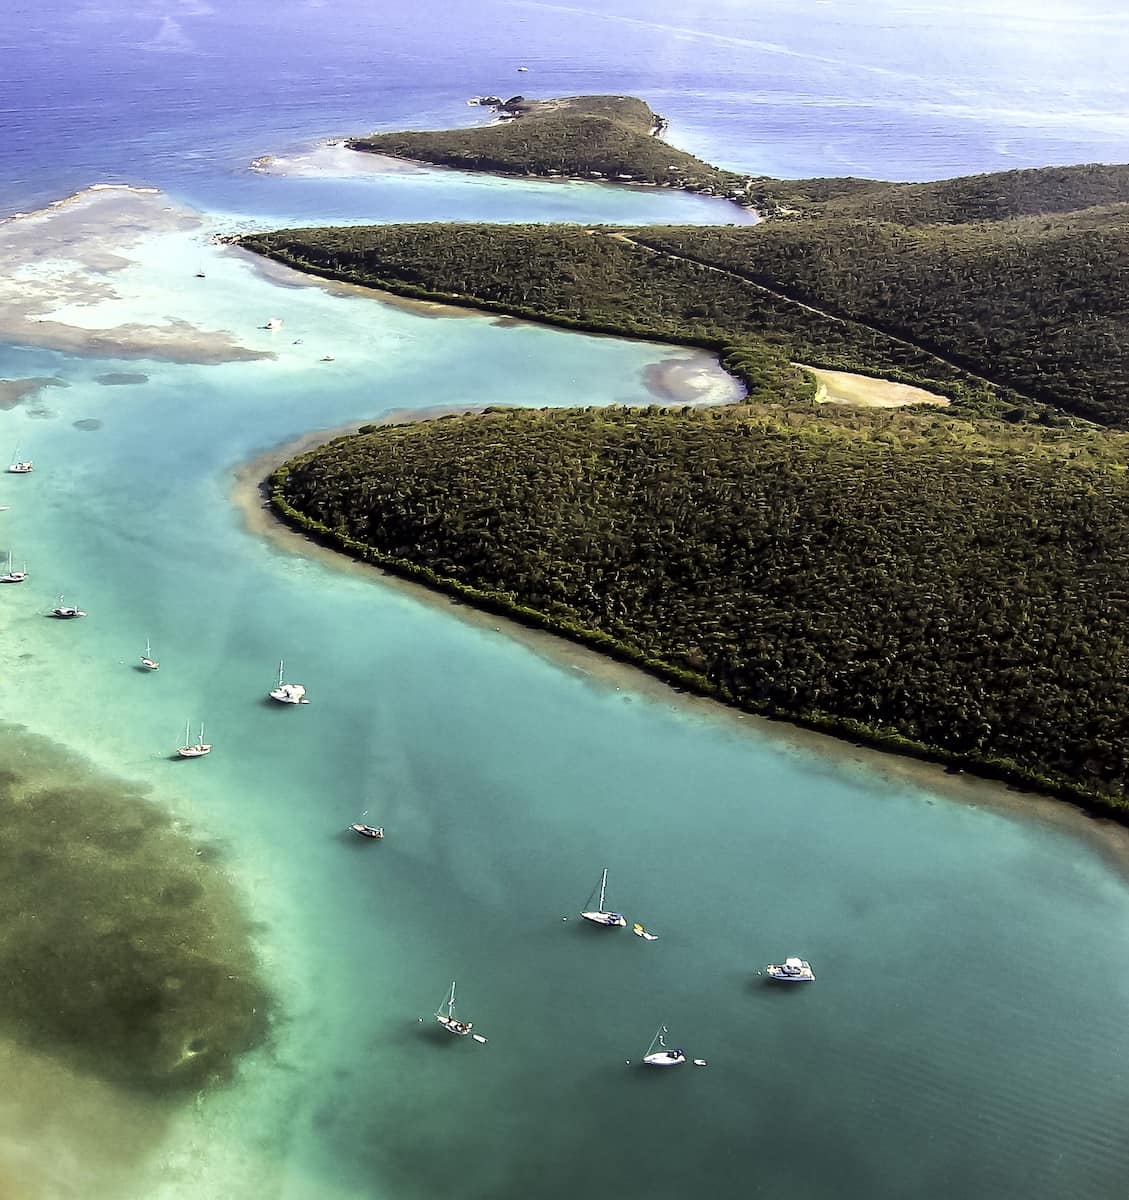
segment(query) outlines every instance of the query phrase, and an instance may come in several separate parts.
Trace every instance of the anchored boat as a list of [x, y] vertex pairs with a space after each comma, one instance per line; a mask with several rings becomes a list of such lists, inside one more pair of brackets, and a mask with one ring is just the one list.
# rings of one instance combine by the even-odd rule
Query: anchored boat
[[213, 746], [204, 742], [204, 726], [201, 722], [199, 737], [195, 743], [190, 743], [190, 723], [186, 722], [185, 744], [177, 749], [177, 756], [184, 758], [196, 758], [204, 756], [210, 753]]
[[[593, 890], [587, 902], [589, 907], [587, 911], [581, 911], [580, 916], [591, 923], [607, 927], [625, 927], [627, 923], [625, 918], [621, 913], [605, 910], [605, 904], [608, 870], [605, 866], [603, 870], [599, 884]], [[595, 910], [590, 907], [598, 891], [598, 900]]]
[[306, 688], [300, 684], [284, 683], [284, 662], [280, 659], [278, 685], [268, 693], [270, 698], [280, 703], [291, 704], [299, 704], [310, 703], [306, 698]]
[[60, 595], [58, 604], [52, 611], [53, 616], [60, 619], [73, 619], [87, 616], [86, 612], [75, 606], [69, 606], [64, 604], [64, 597]]
[[20, 583], [26, 581], [28, 574], [25, 563], [22, 570], [14, 570], [12, 564], [12, 556], [10, 550], [7, 557], [7, 573], [0, 577], [0, 583]]
[[643, 1064], [650, 1067], [670, 1067], [684, 1064], [688, 1060], [683, 1048], [671, 1048], [666, 1047], [665, 1036], [668, 1032], [667, 1026], [661, 1025], [642, 1060]]
[[787, 957], [783, 964], [769, 964], [766, 969], [768, 976], [775, 980], [789, 982], [809, 982], [815, 980], [814, 972], [808, 962], [797, 957]]
[[451, 985], [449, 996], [434, 1013], [436, 1021], [449, 1032], [458, 1036], [465, 1036], [471, 1033], [474, 1023], [458, 1021], [455, 1017], [455, 981]]
[[141, 666], [148, 671], [155, 671], [159, 669], [159, 662], [152, 657], [149, 639], [146, 639], [145, 651], [140, 660]]

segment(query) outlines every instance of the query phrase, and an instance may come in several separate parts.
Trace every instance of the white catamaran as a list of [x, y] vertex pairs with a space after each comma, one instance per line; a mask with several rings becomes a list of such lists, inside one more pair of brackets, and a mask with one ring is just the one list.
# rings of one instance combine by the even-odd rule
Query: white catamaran
[[642, 1060], [643, 1065], [651, 1067], [670, 1067], [684, 1064], [687, 1060], [687, 1056], [682, 1048], [671, 1049], [666, 1046], [665, 1036], [668, 1032], [666, 1025], [661, 1025]]
[[[625, 927], [627, 923], [625, 917], [617, 912], [604, 910], [608, 871], [605, 866], [602, 873], [600, 882], [591, 894], [587, 902], [589, 909], [580, 913], [582, 918], [592, 923], [607, 927]], [[597, 907], [592, 910], [590, 906], [598, 891], [598, 898]]]
[[52, 611], [53, 616], [60, 619], [70, 619], [86, 617], [87, 613], [76, 606], [64, 604], [64, 596], [60, 595], [58, 604]]
[[465, 1036], [471, 1033], [473, 1022], [459, 1022], [455, 1017], [455, 983], [453, 980], [449, 995], [436, 1011], [434, 1015], [438, 1023], [451, 1033], [460, 1036]]
[[155, 671], [159, 669], [159, 662], [152, 657], [150, 642], [148, 638], [146, 640], [145, 651], [140, 660], [141, 667], [148, 671]]
[[20, 583], [25, 581], [28, 577], [28, 573], [25, 562], [23, 570], [14, 570], [12, 564], [12, 555], [9, 550], [7, 558], [7, 573], [0, 576], [0, 583]]
[[280, 659], [279, 674], [277, 687], [269, 692], [269, 697], [279, 703], [294, 704], [304, 704], [309, 702], [306, 698], [306, 689], [302, 684], [284, 683], [284, 662]]
[[197, 758], [209, 754], [213, 746], [204, 742], [204, 726], [201, 722], [199, 737], [195, 744], [190, 743], [190, 723], [186, 721], [185, 744], [177, 749], [177, 756], [184, 758]]

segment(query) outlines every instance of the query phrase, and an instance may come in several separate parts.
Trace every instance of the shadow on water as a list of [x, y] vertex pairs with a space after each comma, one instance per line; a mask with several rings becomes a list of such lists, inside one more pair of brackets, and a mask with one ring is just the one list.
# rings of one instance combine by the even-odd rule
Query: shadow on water
[[5, 883], [5, 902], [0, 911], [0, 969], [6, 982], [0, 1013], [0, 1037], [27, 1052], [46, 1056], [102, 1082], [140, 1094], [176, 1095], [231, 1076], [238, 1055], [265, 1040], [270, 1001], [260, 981], [248, 930], [233, 892], [215, 864], [216, 854], [197, 844], [133, 784], [101, 775], [54, 743], [11, 726], [0, 726], [0, 815], [5, 833], [0, 843], [0, 873]]

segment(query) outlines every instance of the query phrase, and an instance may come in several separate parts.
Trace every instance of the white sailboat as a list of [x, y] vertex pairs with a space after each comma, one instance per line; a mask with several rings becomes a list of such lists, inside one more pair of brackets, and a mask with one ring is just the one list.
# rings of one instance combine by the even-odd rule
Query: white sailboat
[[14, 570], [12, 564], [12, 555], [9, 550], [7, 558], [7, 573], [0, 577], [0, 583], [20, 583], [26, 581], [28, 574], [25, 562], [23, 570]]
[[787, 957], [783, 964], [769, 964], [765, 970], [771, 979], [786, 982], [810, 982], [816, 980], [809, 962], [796, 957]]
[[20, 460], [18, 456], [18, 447], [13, 453], [11, 462], [6, 469], [8, 473], [19, 474], [25, 474], [30, 473], [35, 469], [32, 460]]
[[687, 1056], [682, 1048], [669, 1049], [666, 1045], [665, 1036], [668, 1032], [666, 1025], [661, 1025], [642, 1060], [643, 1064], [650, 1067], [670, 1067], [684, 1064], [687, 1060]]
[[195, 744], [190, 743], [190, 723], [186, 721], [185, 744], [177, 750], [177, 756], [184, 758], [197, 758], [209, 754], [213, 746], [204, 742], [204, 726], [201, 722], [199, 737]]
[[141, 666], [148, 671], [155, 671], [159, 669], [159, 662], [152, 657], [150, 642], [148, 638], [146, 640], [145, 651], [140, 660]]
[[467, 1036], [471, 1031], [474, 1023], [458, 1021], [455, 1017], [455, 981], [451, 985], [449, 996], [434, 1013], [436, 1021], [450, 1033], [460, 1036]]
[[87, 616], [86, 612], [73, 605], [69, 606], [64, 604], [64, 596], [60, 595], [58, 604], [52, 611], [53, 616], [60, 619], [73, 619]]
[[625, 917], [617, 912], [604, 910], [608, 871], [605, 866], [602, 873], [600, 882], [590, 896], [587, 903], [590, 907], [598, 890], [598, 900], [597, 907], [580, 913], [582, 918], [592, 923], [607, 927], [625, 927], [627, 923]]
[[376, 827], [363, 823], [363, 817], [369, 814], [367, 809], [361, 815], [362, 821], [351, 824], [350, 829], [359, 836], [370, 839], [381, 840], [384, 838], [384, 831], [383, 827]]
[[302, 684], [284, 683], [284, 662], [280, 659], [279, 674], [277, 687], [269, 692], [269, 697], [279, 703], [294, 704], [310, 703], [306, 697], [306, 689]]

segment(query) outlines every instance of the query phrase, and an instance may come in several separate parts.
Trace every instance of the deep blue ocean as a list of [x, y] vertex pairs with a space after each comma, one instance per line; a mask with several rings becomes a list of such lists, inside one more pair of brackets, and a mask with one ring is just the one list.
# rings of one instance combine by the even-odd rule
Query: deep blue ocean
[[670, 140], [721, 165], [784, 176], [851, 175], [906, 180], [1043, 165], [1129, 160], [1129, 78], [1124, 69], [1129, 10], [1112, 0], [1009, 0], [988, 4], [965, 0], [612, 0], [574, 4], [492, 0], [9, 0], [0, 19], [0, 114], [0, 211], [33, 207], [97, 181], [150, 182], [204, 207], [256, 211], [254, 193], [241, 173], [251, 158], [324, 134], [483, 120], [463, 102], [473, 94], [627, 92], [641, 95], [671, 120]]

